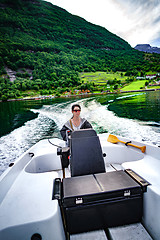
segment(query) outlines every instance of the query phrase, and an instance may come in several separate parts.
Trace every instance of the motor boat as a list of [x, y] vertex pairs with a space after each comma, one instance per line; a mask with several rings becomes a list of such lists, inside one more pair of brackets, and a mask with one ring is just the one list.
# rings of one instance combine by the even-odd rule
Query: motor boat
[[152, 239], [159, 240], [160, 234], [160, 147], [143, 142], [140, 142], [107, 133], [97, 134], [93, 129], [75, 131], [71, 134], [68, 143], [58, 138], [45, 139], [41, 140], [29, 149], [14, 162], [10, 164], [0, 177], [0, 239], [5, 240], [38, 240], [91, 239], [111, 239], [115, 240], [142, 239]]

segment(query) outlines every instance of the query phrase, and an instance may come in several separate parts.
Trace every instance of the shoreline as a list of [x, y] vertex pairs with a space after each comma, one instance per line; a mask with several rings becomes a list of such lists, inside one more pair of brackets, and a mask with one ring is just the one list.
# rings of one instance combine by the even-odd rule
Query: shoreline
[[115, 94], [126, 93], [135, 92], [139, 92], [156, 91], [160, 91], [160, 88], [156, 89], [145, 89], [135, 90], [131, 90], [125, 91], [121, 90], [114, 92], [110, 92], [94, 93], [85, 93], [74, 95], [76, 94], [70, 95], [63, 95], [56, 97], [58, 96], [50, 96], [52, 95], [47, 96], [31, 97], [24, 98], [14, 99], [9, 99], [5, 101], [0, 100], [0, 102], [8, 102], [15, 101], [36, 100], [52, 99], [57, 98], [67, 98], [74, 97], [85, 96], [100, 95]]

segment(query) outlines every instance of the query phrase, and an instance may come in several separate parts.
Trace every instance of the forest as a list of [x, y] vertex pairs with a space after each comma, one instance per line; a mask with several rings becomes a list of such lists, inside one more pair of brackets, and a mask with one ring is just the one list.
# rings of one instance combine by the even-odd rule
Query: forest
[[[135, 76], [139, 74], [143, 74], [148, 71], [160, 72], [160, 55], [156, 54], [149, 54], [138, 51], [134, 49], [124, 40], [102, 27], [92, 24], [81, 18], [71, 14], [63, 9], [41, 0], [0, 0], [0, 99], [5, 100], [12, 98], [24, 97], [27, 91], [39, 92], [39, 94], [60, 94], [73, 88], [81, 89], [86, 89], [86, 85], [80, 79], [79, 74], [83, 72], [94, 72], [98, 71], [109, 72], [115, 72], [119, 71], [124, 72], [129, 76]], [[7, 69], [14, 71], [16, 79], [12, 82], [8, 74]]]

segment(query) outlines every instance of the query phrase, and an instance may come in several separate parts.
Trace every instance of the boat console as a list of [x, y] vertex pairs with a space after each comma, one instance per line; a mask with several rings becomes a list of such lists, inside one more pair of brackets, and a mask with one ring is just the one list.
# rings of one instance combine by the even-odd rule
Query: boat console
[[[62, 210], [66, 227], [66, 231], [72, 234], [89, 231], [124, 225], [133, 223], [140, 222], [142, 218], [143, 206], [143, 192], [145, 191], [148, 184], [145, 180], [138, 176], [131, 170], [126, 171], [120, 170], [121, 171], [106, 172], [101, 145], [98, 137], [96, 133], [93, 129], [89, 129], [85, 130], [76, 131], [71, 134], [70, 145], [70, 154], [71, 174], [71, 178], [63, 178], [62, 183], [59, 178], [54, 181], [54, 190], [53, 199], [58, 199]], [[63, 155], [61, 159], [63, 160]]]

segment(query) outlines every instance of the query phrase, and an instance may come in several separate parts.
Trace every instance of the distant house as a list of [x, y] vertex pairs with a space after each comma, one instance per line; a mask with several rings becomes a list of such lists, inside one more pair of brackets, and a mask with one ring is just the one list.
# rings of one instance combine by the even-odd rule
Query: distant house
[[156, 78], [157, 77], [156, 74], [152, 74], [154, 75], [146, 75], [146, 79], [151, 79], [149, 80]]
[[145, 79], [145, 77], [136, 77], [137, 80], [141, 80]]

